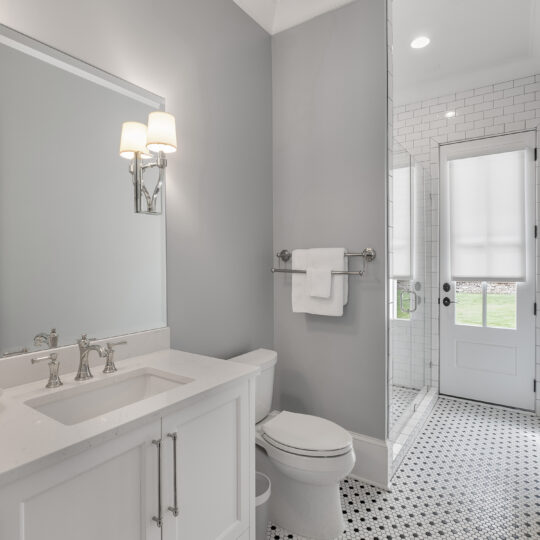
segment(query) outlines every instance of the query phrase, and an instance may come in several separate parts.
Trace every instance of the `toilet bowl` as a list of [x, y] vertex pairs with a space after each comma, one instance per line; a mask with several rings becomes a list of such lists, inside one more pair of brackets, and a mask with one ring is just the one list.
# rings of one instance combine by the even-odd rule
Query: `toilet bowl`
[[273, 351], [260, 349], [230, 360], [260, 366], [261, 374], [257, 377], [255, 394], [256, 404], [256, 451], [257, 468], [269, 476], [273, 485], [269, 508], [270, 520], [292, 533], [317, 540], [331, 540], [342, 534], [345, 528], [339, 493], [339, 482], [352, 471], [355, 461], [351, 435], [344, 429], [331, 421], [315, 416], [282, 411], [271, 411], [271, 405], [275, 366], [278, 355]]

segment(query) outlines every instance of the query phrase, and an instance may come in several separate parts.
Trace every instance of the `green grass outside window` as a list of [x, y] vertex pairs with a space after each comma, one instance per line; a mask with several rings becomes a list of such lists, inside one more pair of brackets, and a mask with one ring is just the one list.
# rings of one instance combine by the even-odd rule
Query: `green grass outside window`
[[[488, 294], [487, 299], [487, 326], [491, 327], [508, 328], [516, 328], [516, 299], [515, 295], [507, 294]], [[482, 326], [482, 294], [476, 293], [456, 293], [456, 299], [458, 303], [456, 306], [456, 323], [463, 325], [475, 325]]]

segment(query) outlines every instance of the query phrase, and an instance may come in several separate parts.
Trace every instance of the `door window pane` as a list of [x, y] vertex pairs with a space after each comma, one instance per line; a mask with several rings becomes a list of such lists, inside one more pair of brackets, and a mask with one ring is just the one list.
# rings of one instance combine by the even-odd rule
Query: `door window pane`
[[525, 281], [525, 150], [515, 151], [450, 160], [448, 164], [450, 208], [450, 246], [452, 279], [506, 280]]
[[468, 282], [456, 282], [456, 294], [455, 315], [455, 323], [461, 325], [483, 326], [483, 305], [482, 282], [474, 281]]
[[507, 283], [487, 282], [487, 326], [492, 327], [516, 329], [517, 283]]

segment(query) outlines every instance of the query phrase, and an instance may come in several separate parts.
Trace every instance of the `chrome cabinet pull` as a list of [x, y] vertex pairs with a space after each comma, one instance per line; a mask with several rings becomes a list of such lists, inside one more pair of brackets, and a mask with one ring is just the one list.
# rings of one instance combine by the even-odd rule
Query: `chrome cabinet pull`
[[162, 490], [161, 483], [162, 453], [161, 451], [162, 441], [161, 439], [157, 440], [152, 440], [152, 444], [157, 447], [158, 457], [158, 515], [152, 517], [152, 521], [155, 521], [158, 528], [162, 527], [163, 520], [162, 511], [162, 498], [161, 494]]
[[172, 438], [173, 442], [173, 475], [174, 497], [174, 506], [169, 506], [168, 509], [176, 518], [179, 514], [178, 500], [177, 481], [177, 440], [178, 436], [177, 433], [168, 433], [166, 437]]

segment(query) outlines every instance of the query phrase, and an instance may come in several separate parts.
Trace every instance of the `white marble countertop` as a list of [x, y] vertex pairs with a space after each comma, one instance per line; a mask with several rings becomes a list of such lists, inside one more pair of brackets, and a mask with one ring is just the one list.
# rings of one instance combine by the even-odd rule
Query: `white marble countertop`
[[[188, 406], [219, 387], [256, 375], [260, 369], [248, 365], [174, 350], [164, 350], [116, 362], [118, 373], [104, 375], [99, 367], [93, 370], [94, 379], [82, 382], [74, 382], [74, 373], [61, 373], [63, 386], [56, 389], [45, 389], [46, 379], [6, 389], [0, 398], [0, 486], [9, 483], [115, 437], [171, 412]], [[172, 389], [74, 425], [65, 425], [28, 406], [25, 402], [94, 383], [105, 379], [111, 381], [117, 377], [142, 368], [151, 368], [193, 380]]]

